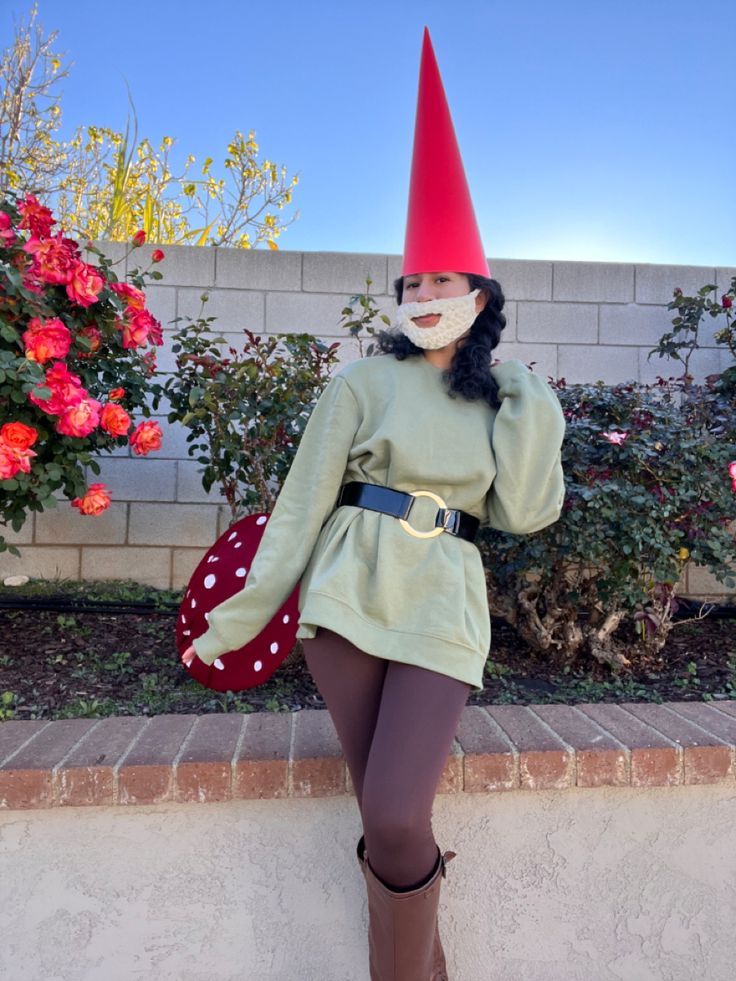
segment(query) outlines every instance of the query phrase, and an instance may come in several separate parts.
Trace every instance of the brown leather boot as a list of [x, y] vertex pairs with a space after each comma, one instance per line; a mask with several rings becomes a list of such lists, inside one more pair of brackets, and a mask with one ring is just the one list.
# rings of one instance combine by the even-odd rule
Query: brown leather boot
[[439, 854], [435, 868], [423, 884], [409, 892], [394, 892], [376, 875], [368, 862], [362, 835], [357, 847], [357, 856], [367, 884], [369, 907], [369, 949], [371, 981], [448, 981], [445, 958], [439, 934], [437, 914], [441, 882], [446, 875], [446, 864], [457, 854], [451, 851]]

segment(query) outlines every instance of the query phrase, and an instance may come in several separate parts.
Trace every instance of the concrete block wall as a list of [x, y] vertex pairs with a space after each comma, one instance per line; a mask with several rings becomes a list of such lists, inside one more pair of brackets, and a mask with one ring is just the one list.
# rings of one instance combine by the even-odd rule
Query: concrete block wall
[[[654, 381], [657, 375], [680, 375], [680, 363], [646, 355], [671, 325], [672, 313], [666, 309], [676, 286], [687, 292], [715, 282], [720, 293], [727, 289], [736, 268], [503, 259], [490, 258], [490, 268], [506, 294], [507, 326], [496, 356], [522, 359], [543, 377], [565, 378], [569, 382]], [[114, 504], [98, 518], [80, 516], [62, 497], [57, 508], [31, 517], [19, 534], [8, 529], [2, 533], [22, 550], [21, 558], [0, 552], [0, 573], [78, 579], [131, 577], [158, 587], [184, 587], [202, 555], [229, 523], [229, 511], [217, 489], [205, 494], [198, 472], [199, 464], [187, 456], [186, 429], [166, 422], [167, 404], [160, 404], [156, 417], [165, 433], [162, 449], [146, 458], [135, 458], [127, 448], [99, 457], [100, 476], [89, 473], [90, 482], [101, 481], [110, 486]], [[199, 317], [204, 293], [209, 295], [203, 315], [216, 317], [215, 329], [228, 345], [241, 349], [243, 328], [262, 333], [307, 331], [331, 341], [342, 339], [340, 364], [360, 356], [358, 345], [340, 325], [341, 313], [353, 294], [364, 291], [368, 275], [380, 310], [390, 313], [394, 307], [392, 281], [400, 275], [400, 255], [267, 251], [165, 246], [166, 259], [158, 266], [164, 278], [147, 290], [148, 307], [163, 325], [165, 342], [158, 355], [158, 370], [167, 374], [176, 371], [171, 336], [187, 322], [172, 323], [177, 317]], [[711, 333], [689, 366], [696, 379], [727, 367], [726, 351], [717, 348]], [[726, 589], [701, 569], [689, 568], [687, 595], [723, 599]], [[127, 254], [122, 245], [104, 245], [122, 279], [125, 267], [148, 266], [153, 245]]]

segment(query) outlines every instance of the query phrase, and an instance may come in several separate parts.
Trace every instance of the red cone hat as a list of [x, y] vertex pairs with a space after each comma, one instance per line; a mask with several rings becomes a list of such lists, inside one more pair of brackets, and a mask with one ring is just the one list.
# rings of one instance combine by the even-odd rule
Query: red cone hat
[[402, 275], [443, 270], [477, 274], [491, 277], [479, 232], [450, 112], [428, 30], [425, 27], [422, 50], [407, 222]]

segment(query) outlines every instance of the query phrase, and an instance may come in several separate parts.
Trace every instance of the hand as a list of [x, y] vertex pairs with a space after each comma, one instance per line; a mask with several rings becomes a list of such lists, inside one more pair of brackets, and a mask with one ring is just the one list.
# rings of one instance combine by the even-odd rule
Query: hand
[[190, 666], [196, 655], [195, 647], [192, 645], [182, 653], [181, 658], [182, 662], [186, 667]]

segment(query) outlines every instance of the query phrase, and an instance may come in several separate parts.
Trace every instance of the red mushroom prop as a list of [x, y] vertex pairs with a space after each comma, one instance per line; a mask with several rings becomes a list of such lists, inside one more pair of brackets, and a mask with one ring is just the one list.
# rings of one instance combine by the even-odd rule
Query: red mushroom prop
[[[269, 516], [265, 513], [246, 516], [230, 526], [208, 551], [193, 573], [180, 608], [176, 626], [176, 644], [180, 657], [193, 641], [207, 630], [207, 618], [210, 610], [243, 588]], [[195, 656], [187, 670], [192, 677], [203, 685], [217, 691], [241, 691], [266, 682], [294, 647], [299, 615], [298, 603], [299, 589], [298, 584], [288, 599], [262, 631], [253, 639], [239, 648], [220, 656], [212, 665], [207, 665]]]

